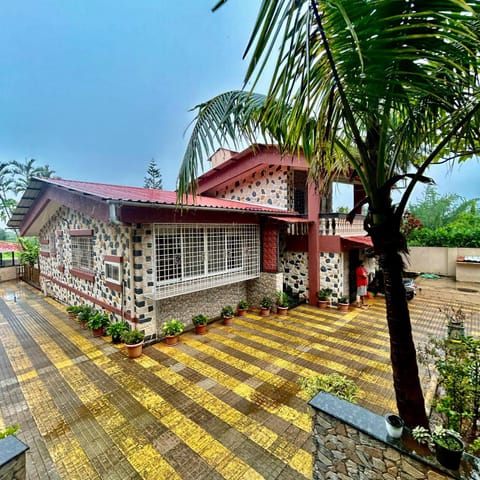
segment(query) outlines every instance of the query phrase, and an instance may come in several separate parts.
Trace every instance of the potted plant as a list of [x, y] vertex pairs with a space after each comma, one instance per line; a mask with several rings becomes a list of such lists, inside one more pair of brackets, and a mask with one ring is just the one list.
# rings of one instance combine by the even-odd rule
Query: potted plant
[[92, 314], [89, 318], [87, 324], [88, 328], [91, 329], [94, 337], [98, 337], [104, 335], [104, 330], [110, 323], [108, 314], [105, 312], [101, 312], [97, 311]]
[[86, 305], [82, 305], [77, 317], [82, 327], [82, 328], [86, 329], [90, 318], [94, 313], [94, 309], [90, 306]]
[[207, 329], [208, 317], [202, 314], [196, 314], [192, 319], [195, 329], [195, 333], [198, 335], [204, 335], [207, 331]]
[[270, 297], [264, 296], [260, 303], [261, 309], [261, 316], [266, 316], [270, 315], [271, 308], [273, 307], [273, 301]]
[[466, 316], [461, 307], [457, 309], [452, 306], [446, 306], [448, 307], [438, 309], [446, 316], [447, 322], [447, 336], [449, 340], [456, 341], [460, 341], [465, 335], [465, 324]]
[[242, 300], [238, 303], [237, 308], [237, 312], [238, 316], [245, 316], [249, 307], [249, 303], [245, 300]]
[[348, 311], [349, 307], [349, 300], [348, 296], [344, 295], [343, 295], [339, 297], [337, 307], [339, 311]]
[[440, 464], [446, 468], [453, 470], [458, 470], [464, 450], [464, 444], [459, 433], [453, 430], [445, 428], [441, 426], [436, 426], [432, 432], [421, 426], [417, 426], [412, 431], [412, 435], [419, 443], [428, 445], [431, 448], [435, 449], [436, 458]]
[[399, 416], [393, 413], [389, 413], [384, 416], [386, 429], [387, 431], [387, 435], [392, 438], [395, 439], [401, 438], [403, 430], [404, 424], [403, 419]]
[[317, 301], [317, 306], [321, 308], [327, 308], [330, 302], [330, 299], [333, 292], [333, 290], [329, 288], [321, 288], [317, 293], [318, 303]]
[[162, 327], [162, 330], [165, 335], [165, 344], [172, 346], [177, 344], [179, 335], [184, 331], [184, 324], [180, 321], [176, 319], [172, 319], [172, 320], [165, 322]]
[[71, 319], [75, 319], [78, 315], [82, 309], [82, 306], [78, 305], [71, 305], [66, 308], [66, 310], [68, 315]]
[[128, 331], [128, 325], [127, 323], [123, 321], [119, 321], [119, 322], [110, 323], [106, 328], [106, 334], [111, 336], [112, 340], [112, 343], [117, 344], [121, 342], [122, 340], [122, 334], [127, 331]]
[[290, 298], [287, 293], [286, 293], [282, 291], [277, 291], [276, 293], [277, 313], [280, 315], [285, 315], [288, 313], [288, 309], [290, 302]]
[[221, 315], [222, 321], [224, 325], [232, 325], [235, 312], [233, 307], [229, 305], [223, 307], [221, 311]]
[[121, 337], [124, 342], [127, 349], [127, 353], [129, 358], [135, 358], [139, 357], [142, 353], [142, 349], [144, 342], [144, 332], [139, 330], [127, 330], [122, 333]]

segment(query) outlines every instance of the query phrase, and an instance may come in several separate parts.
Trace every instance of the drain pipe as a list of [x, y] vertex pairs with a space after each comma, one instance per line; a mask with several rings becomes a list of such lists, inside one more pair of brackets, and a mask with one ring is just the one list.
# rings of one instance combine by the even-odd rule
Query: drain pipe
[[[112, 225], [119, 226], [124, 226], [123, 222], [119, 218], [117, 212], [117, 207], [118, 203], [107, 199], [107, 203], [109, 210], [109, 221]], [[123, 276], [124, 274], [124, 270], [123, 265], [121, 270], [122, 274], [121, 285], [121, 321], [124, 321], [125, 317], [125, 288]], [[132, 270], [130, 260], [131, 262], [131, 247], [129, 250], [129, 256], [130, 270]], [[129, 241], [131, 244], [132, 237], [130, 232]]]

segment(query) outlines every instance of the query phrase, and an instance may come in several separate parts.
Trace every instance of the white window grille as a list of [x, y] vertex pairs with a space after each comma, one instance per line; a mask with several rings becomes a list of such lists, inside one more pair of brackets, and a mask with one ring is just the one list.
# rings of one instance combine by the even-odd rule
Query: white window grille
[[91, 236], [72, 236], [71, 239], [72, 263], [72, 267], [85, 271], [92, 272], [94, 268], [93, 238]]
[[259, 229], [257, 225], [191, 225], [157, 224], [154, 228], [154, 261], [155, 273], [153, 298], [158, 299], [169, 297], [229, 284], [253, 278], [258, 277], [260, 272], [260, 254]]
[[52, 232], [49, 237], [49, 252], [52, 256], [56, 254], [57, 249], [56, 248], [56, 233], [54, 232]]
[[57, 242], [56, 256], [58, 265], [63, 266], [64, 264], [64, 247], [63, 236], [58, 236], [56, 240]]
[[112, 283], [116, 284], [120, 284], [121, 282], [121, 264], [117, 263], [110, 262], [106, 262], [104, 263], [105, 267], [105, 280]]

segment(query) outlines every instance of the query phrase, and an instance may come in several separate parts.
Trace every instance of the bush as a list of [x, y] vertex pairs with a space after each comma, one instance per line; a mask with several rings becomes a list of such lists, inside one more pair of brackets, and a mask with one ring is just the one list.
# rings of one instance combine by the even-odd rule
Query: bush
[[336, 373], [331, 374], [325, 374], [307, 378], [303, 378], [299, 381], [301, 389], [305, 391], [311, 397], [315, 396], [320, 391], [330, 392], [339, 398], [355, 403], [358, 392], [358, 387], [353, 380], [351, 380], [346, 377]]
[[129, 345], [134, 345], [139, 343], [143, 341], [145, 335], [143, 331], [135, 330], [130, 330], [122, 333], [121, 337], [124, 342]]
[[195, 315], [192, 319], [192, 321], [195, 326], [206, 325], [208, 322], [208, 317], [202, 314], [197, 314], [199, 315]]
[[173, 336], [180, 335], [184, 330], [184, 324], [178, 320], [174, 319], [171, 320], [166, 322], [162, 325], [162, 330], [166, 336]]
[[221, 316], [222, 318], [229, 317], [233, 317], [235, 313], [234, 309], [232, 306], [228, 305], [226, 306], [224, 306], [221, 311]]

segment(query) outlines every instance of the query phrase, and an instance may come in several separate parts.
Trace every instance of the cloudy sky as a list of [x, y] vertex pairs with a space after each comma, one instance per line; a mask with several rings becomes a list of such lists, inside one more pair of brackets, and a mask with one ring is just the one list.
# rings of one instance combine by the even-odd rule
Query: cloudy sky
[[[259, 5], [259, 0], [231, 0], [215, 14], [210, 12], [215, 0], [17, 0], [0, 2], [0, 161], [37, 159], [39, 164], [47, 164], [62, 178], [141, 186], [149, 162], [153, 157], [159, 166], [166, 189], [174, 189], [178, 170], [186, 144], [185, 130], [193, 118], [192, 107], [222, 91], [241, 88], [246, 65], [242, 57]], [[441, 192], [456, 192], [466, 197], [480, 196], [479, 165], [476, 161], [448, 173], [446, 168], [439, 167], [430, 173], [436, 180]]]

